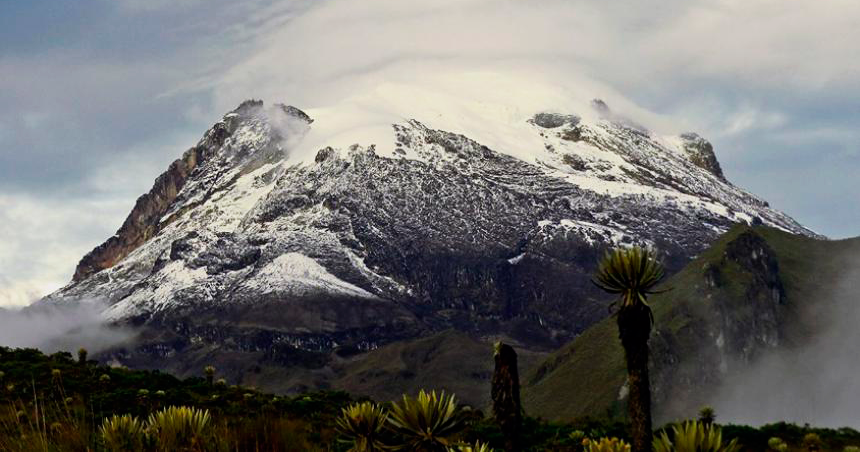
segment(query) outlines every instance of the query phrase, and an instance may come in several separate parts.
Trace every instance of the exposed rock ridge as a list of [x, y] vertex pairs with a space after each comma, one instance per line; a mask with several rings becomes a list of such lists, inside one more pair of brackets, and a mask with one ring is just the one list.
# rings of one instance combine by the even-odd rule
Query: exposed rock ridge
[[[254, 116], [259, 115], [263, 105], [262, 101], [248, 99], [214, 125], [195, 146], [187, 150], [180, 159], [175, 160], [164, 173], [157, 178], [149, 192], [138, 198], [133, 209], [119, 229], [116, 234], [84, 256], [77, 266], [73, 278], [73, 282], [81, 281], [98, 272], [115, 265], [166, 227], [180, 212], [176, 202], [189, 179], [196, 176], [205, 177], [205, 174], [194, 174], [198, 169], [219, 154], [219, 150], [244, 122]], [[313, 120], [305, 113], [297, 108], [276, 103], [275, 107], [280, 109], [287, 115], [310, 124]], [[218, 187], [211, 187], [209, 192], [195, 202], [205, 201]], [[193, 206], [184, 204], [185, 209]]]
[[685, 133], [680, 136], [683, 141], [683, 148], [691, 162], [700, 167], [708, 171], [723, 181], [727, 181], [714, 152], [712, 144], [697, 134], [693, 133]]
[[[134, 207], [116, 234], [84, 256], [77, 266], [72, 281], [80, 281], [97, 272], [111, 267], [124, 258], [131, 252], [159, 232], [161, 225], [159, 221], [169, 208], [184, 185], [189, 175], [197, 166], [203, 154], [203, 148], [197, 146], [185, 152], [182, 158], [178, 159], [171, 164], [167, 171], [157, 178], [151, 190], [138, 198]], [[226, 130], [216, 127], [212, 136], [216, 141]]]

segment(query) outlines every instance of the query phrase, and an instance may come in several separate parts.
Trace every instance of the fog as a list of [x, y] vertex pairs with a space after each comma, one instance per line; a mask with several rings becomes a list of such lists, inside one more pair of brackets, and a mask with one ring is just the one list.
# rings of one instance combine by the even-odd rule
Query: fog
[[37, 348], [45, 352], [67, 351], [74, 352], [83, 346], [92, 354], [121, 343], [132, 338], [133, 332], [128, 328], [109, 325], [104, 322], [100, 315], [104, 308], [103, 304], [95, 302], [49, 306], [43, 304], [38, 304], [20, 310], [0, 309], [0, 345], [11, 347], [28, 347]]
[[[806, 345], [794, 350], [783, 349], [765, 356], [735, 377], [726, 381], [712, 403], [721, 421], [757, 425], [784, 420], [799, 423], [808, 423], [819, 426], [860, 428], [860, 360], [857, 355], [860, 341], [860, 258], [854, 258], [850, 268], [833, 288], [832, 293], [823, 294], [821, 300], [796, 300], [806, 318], [819, 325], [815, 336]], [[807, 275], [811, 278], [821, 276]]]

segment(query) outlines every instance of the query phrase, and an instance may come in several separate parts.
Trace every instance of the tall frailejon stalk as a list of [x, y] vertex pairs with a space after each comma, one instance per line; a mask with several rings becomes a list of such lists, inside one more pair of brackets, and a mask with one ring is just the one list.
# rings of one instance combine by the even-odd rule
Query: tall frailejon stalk
[[630, 417], [634, 452], [651, 451], [653, 434], [652, 429], [650, 386], [648, 369], [649, 349], [648, 342], [653, 322], [653, 314], [646, 300], [649, 294], [658, 293], [653, 289], [664, 276], [664, 268], [658, 261], [655, 253], [651, 250], [639, 247], [624, 249], [618, 249], [608, 252], [599, 264], [594, 283], [603, 290], [620, 296], [617, 318], [620, 340], [625, 351], [628, 373], [628, 412]]
[[517, 364], [517, 355], [513, 348], [509, 345], [500, 342], [495, 344], [494, 358], [495, 366], [492, 379], [491, 396], [493, 403], [493, 414], [502, 431], [505, 438], [505, 450], [509, 452], [519, 450], [519, 441], [522, 418], [522, 408], [520, 398], [520, 389]]
[[208, 385], [211, 386], [213, 385], [215, 372], [216, 371], [215, 367], [211, 365], [207, 365], [204, 369], [204, 372], [206, 380]]

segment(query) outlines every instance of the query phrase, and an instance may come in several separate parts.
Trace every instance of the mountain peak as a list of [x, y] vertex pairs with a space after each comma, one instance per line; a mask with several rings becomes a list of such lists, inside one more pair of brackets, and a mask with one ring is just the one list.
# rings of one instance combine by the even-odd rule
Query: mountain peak
[[[153, 237], [170, 222], [169, 217], [191, 203], [200, 202], [213, 192], [212, 185], [229, 172], [247, 172], [267, 162], [283, 160], [284, 154], [283, 148], [291, 141], [299, 140], [313, 120], [301, 110], [295, 107], [277, 103], [266, 109], [262, 100], [246, 100], [210, 128], [199, 142], [171, 164], [156, 180], [149, 192], [138, 198], [134, 207], [116, 234], [84, 256], [76, 268], [72, 281], [80, 281], [102, 270], [113, 266], [148, 240]], [[200, 189], [195, 191], [188, 189], [187, 185], [196, 181]], [[185, 198], [185, 203], [177, 202]]]
[[[105, 300], [105, 318], [178, 331], [190, 344], [204, 337], [217, 348], [266, 349], [276, 343], [323, 353], [341, 343], [367, 350], [397, 339], [450, 328], [486, 335], [507, 335], [528, 346], [553, 348], [606, 315], [601, 296], [589, 283], [592, 263], [609, 247], [643, 244], [657, 247], [671, 272], [679, 269], [735, 224], [765, 224], [798, 234], [814, 235], [795, 221], [724, 179], [710, 144], [698, 135], [662, 136], [613, 113], [597, 118], [583, 110], [546, 109], [525, 113], [504, 108], [442, 118], [452, 129], [438, 127], [438, 115], [423, 115], [378, 127], [378, 117], [343, 118], [356, 111], [310, 110], [314, 117], [294, 107], [249, 100], [227, 114], [160, 176], [150, 192], [141, 197], [117, 234], [83, 258], [71, 283], [44, 301]], [[147, 350], [172, 350], [178, 357], [185, 345], [149, 343]], [[363, 122], [372, 125], [372, 133], [349, 127]], [[482, 139], [495, 135], [492, 146]]]

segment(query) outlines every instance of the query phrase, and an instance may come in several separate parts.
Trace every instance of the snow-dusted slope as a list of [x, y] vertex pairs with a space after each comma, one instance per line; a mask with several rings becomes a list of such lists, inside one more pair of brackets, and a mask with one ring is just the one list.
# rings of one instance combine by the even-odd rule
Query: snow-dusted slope
[[799, 234], [813, 234], [765, 202], [726, 181], [709, 144], [696, 135], [662, 136], [614, 114], [599, 100], [586, 111], [487, 114], [479, 136], [499, 131], [492, 148], [468, 135], [433, 128], [434, 118], [404, 119], [398, 123], [357, 129], [355, 144], [341, 145], [351, 131], [324, 124], [339, 117], [326, 110], [313, 119], [296, 108], [250, 101], [228, 114], [162, 176], [149, 194], [142, 197], [118, 233], [83, 259], [72, 283], [43, 300], [48, 303], [103, 299], [108, 305], [106, 318], [168, 324], [181, 320], [186, 335], [198, 335], [203, 321], [275, 331], [298, 347], [324, 348], [343, 341], [361, 342], [366, 347], [394, 338], [447, 327], [517, 335], [522, 341], [564, 340], [605, 314], [587, 280], [595, 260], [608, 245], [643, 243], [656, 246], [675, 270], [734, 223], [761, 223]]

